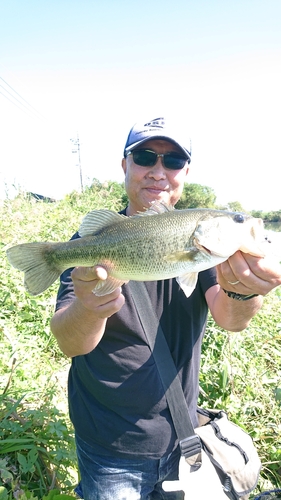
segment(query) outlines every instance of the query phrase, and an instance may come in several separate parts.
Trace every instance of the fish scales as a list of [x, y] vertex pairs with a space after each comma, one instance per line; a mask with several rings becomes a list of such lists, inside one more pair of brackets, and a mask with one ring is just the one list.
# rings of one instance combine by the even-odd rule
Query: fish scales
[[[189, 240], [187, 232], [183, 230], [183, 221], [177, 218], [165, 217], [159, 219], [159, 215], [153, 216], [121, 219], [119, 223], [106, 227], [94, 235], [85, 236], [79, 240], [73, 240], [67, 243], [57, 244], [57, 252], [50, 251], [49, 258], [59, 265], [67, 265], [73, 268], [78, 262], [85, 265], [92, 265], [106, 263], [114, 277], [122, 276], [127, 279], [137, 279], [149, 275], [156, 279], [159, 273], [169, 275], [182, 268], [182, 263], [167, 263], [163, 258], [173, 250], [178, 251], [183, 250], [188, 247]], [[156, 225], [158, 226], [156, 234]]]

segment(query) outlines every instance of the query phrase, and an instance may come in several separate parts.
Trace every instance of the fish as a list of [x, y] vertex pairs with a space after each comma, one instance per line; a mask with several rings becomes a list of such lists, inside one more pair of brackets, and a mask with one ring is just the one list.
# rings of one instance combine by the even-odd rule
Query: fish
[[11, 247], [6, 250], [8, 261], [17, 269], [24, 272], [24, 286], [31, 296], [40, 294], [52, 285], [66, 269], [82, 266], [90, 267], [97, 265], [103, 266], [108, 273], [107, 280], [98, 280], [92, 292], [99, 296], [106, 295], [132, 280], [139, 281], [151, 281], [175, 278], [188, 298], [196, 286], [199, 272], [215, 266], [225, 261], [238, 250], [260, 257], [264, 257], [264, 231], [262, 219], [256, 218], [244, 213], [202, 208], [178, 210], [162, 202], [154, 202], [147, 210], [128, 217], [107, 209], [93, 210], [84, 217], [78, 231], [80, 238], [62, 242], [44, 242], [22, 243]]

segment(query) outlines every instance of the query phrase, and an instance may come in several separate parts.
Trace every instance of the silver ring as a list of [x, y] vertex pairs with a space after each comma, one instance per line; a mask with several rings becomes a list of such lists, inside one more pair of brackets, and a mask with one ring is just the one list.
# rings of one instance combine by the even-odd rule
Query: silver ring
[[239, 279], [238, 281], [232, 282], [228, 281], [228, 283], [232, 285], [236, 285], [240, 283]]

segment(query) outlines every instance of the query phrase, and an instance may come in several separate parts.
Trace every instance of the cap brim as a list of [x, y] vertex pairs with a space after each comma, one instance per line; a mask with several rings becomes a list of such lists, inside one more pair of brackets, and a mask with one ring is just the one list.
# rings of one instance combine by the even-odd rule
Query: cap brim
[[128, 153], [128, 152], [133, 150], [137, 147], [151, 140], [155, 140], [160, 139], [165, 140], [176, 145], [183, 153], [189, 162], [191, 161], [191, 154], [185, 149], [177, 142], [169, 137], [167, 137], [164, 135], [158, 135], [160, 136], [155, 136], [147, 138], [145, 138], [132, 144], [126, 148], [125, 147], [124, 153]]

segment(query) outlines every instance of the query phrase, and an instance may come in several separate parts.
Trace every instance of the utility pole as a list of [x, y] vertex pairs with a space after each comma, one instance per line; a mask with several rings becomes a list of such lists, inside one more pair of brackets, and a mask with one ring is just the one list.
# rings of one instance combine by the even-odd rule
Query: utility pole
[[83, 188], [82, 169], [81, 165], [80, 148], [80, 143], [78, 133], [77, 134], [77, 138], [75, 139], [70, 139], [70, 140], [75, 148], [76, 149], [72, 149], [72, 153], [74, 153], [78, 154], [78, 164], [75, 165], [79, 167], [80, 181], [80, 186], [82, 194], [84, 190]]

